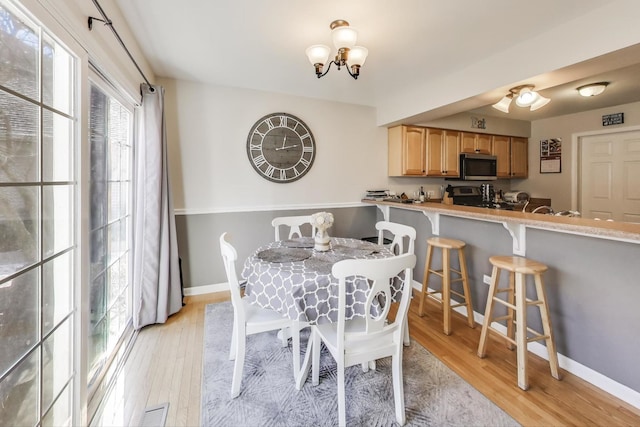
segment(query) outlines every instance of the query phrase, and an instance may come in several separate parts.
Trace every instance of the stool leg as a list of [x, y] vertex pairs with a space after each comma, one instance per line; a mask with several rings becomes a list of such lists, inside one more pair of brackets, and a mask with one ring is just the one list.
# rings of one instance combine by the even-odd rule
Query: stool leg
[[542, 301], [542, 305], [539, 306], [544, 335], [548, 337], [545, 341], [548, 353], [548, 358], [550, 365], [551, 373], [554, 378], [559, 380], [560, 378], [558, 366], [558, 362], [557, 353], [554, 340], [551, 322], [544, 285], [540, 274], [536, 274], [534, 277], [538, 299]]
[[470, 289], [468, 279], [468, 275], [466, 265], [466, 261], [463, 248], [459, 248], [458, 251], [460, 270], [462, 276], [463, 292], [465, 296], [465, 302], [467, 310], [468, 323], [469, 327], [474, 328], [475, 326], [474, 316], [471, 297]]
[[[506, 326], [507, 328], [507, 336], [513, 340], [515, 340], [514, 317], [514, 311], [512, 307], [507, 307], [507, 311], [508, 317]], [[510, 271], [509, 276], [509, 288], [507, 298], [508, 303], [515, 307], [515, 273]], [[511, 342], [507, 341], [507, 347], [512, 351], [515, 347]]]
[[444, 332], [447, 336], [451, 334], [451, 326], [450, 322], [451, 316], [451, 311], [450, 304], [451, 306], [450, 293], [450, 250], [445, 248], [442, 250], [443, 264], [443, 276], [442, 297], [444, 320]]
[[425, 297], [428, 291], [428, 281], [430, 273], [432, 256], [432, 246], [428, 245], [427, 249], [427, 253], [424, 273], [422, 289], [418, 313], [420, 317], [424, 317], [424, 307]]
[[497, 266], [493, 266], [491, 282], [488, 294], [481, 335], [477, 354], [480, 358], [484, 358], [486, 355], [486, 345], [488, 336], [488, 332], [491, 322], [494, 303], [493, 299], [497, 288], [497, 284], [499, 281], [500, 271]]
[[526, 281], [523, 273], [516, 273], [515, 280], [516, 316], [516, 334], [517, 356], [518, 385], [522, 390], [527, 390], [529, 386], [528, 382], [527, 369], [528, 350], [527, 345], [527, 315], [526, 292]]

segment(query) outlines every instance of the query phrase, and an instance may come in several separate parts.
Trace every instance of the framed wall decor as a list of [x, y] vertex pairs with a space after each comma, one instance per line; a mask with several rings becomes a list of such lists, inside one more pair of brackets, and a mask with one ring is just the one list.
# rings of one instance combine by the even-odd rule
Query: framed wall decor
[[540, 141], [540, 173], [561, 173], [561, 167], [562, 142], [561, 138], [553, 138]]

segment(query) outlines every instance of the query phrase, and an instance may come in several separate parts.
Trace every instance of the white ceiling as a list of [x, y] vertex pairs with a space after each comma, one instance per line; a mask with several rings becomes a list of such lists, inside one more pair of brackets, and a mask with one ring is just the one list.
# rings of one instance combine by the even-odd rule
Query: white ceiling
[[[558, 27], [580, 15], [617, 2], [613, 0], [537, 0], [534, 8], [529, 0], [398, 0], [330, 0], [324, 1], [270, 0], [116, 0], [152, 68], [157, 76], [235, 87], [254, 89], [371, 106], [380, 106], [392, 96], [422, 82], [440, 78], [538, 36], [550, 28]], [[503, 116], [515, 119], [532, 120], [640, 100], [640, 85], [636, 76], [640, 75], [640, 48], [636, 47], [545, 75], [531, 76], [530, 82], [542, 87], [541, 94], [552, 99], [550, 104], [533, 113], [512, 105], [509, 116], [489, 107], [472, 110], [478, 114]], [[343, 70], [332, 69], [324, 78], [318, 80], [304, 52], [309, 45], [322, 43], [331, 46], [329, 23], [336, 19], [346, 19], [359, 33], [358, 44], [369, 48], [369, 56], [361, 71], [361, 76], [356, 82]], [[496, 102], [508, 91], [508, 85], [459, 102], [458, 111], [466, 105], [474, 108]], [[611, 82], [605, 94], [589, 99], [576, 96], [575, 88], [581, 84], [602, 80]], [[434, 116], [433, 110], [428, 116], [415, 115], [405, 121], [415, 123]], [[456, 112], [456, 105], [441, 110]]]

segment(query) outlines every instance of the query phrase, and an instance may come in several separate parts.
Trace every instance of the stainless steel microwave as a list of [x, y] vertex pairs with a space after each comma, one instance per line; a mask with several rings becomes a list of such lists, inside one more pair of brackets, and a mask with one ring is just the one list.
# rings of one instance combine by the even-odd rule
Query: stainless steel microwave
[[481, 154], [472, 154], [464, 153], [460, 155], [460, 178], [458, 179], [473, 181], [480, 181], [497, 180], [497, 160], [496, 156]]

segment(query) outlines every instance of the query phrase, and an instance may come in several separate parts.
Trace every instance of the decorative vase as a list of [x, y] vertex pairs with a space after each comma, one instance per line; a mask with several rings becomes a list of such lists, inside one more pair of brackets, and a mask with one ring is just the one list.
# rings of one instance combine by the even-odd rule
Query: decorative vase
[[330, 250], [330, 237], [327, 232], [326, 229], [320, 228], [317, 232], [315, 236], [315, 244], [314, 249], [317, 251], [322, 251], [322, 252]]

